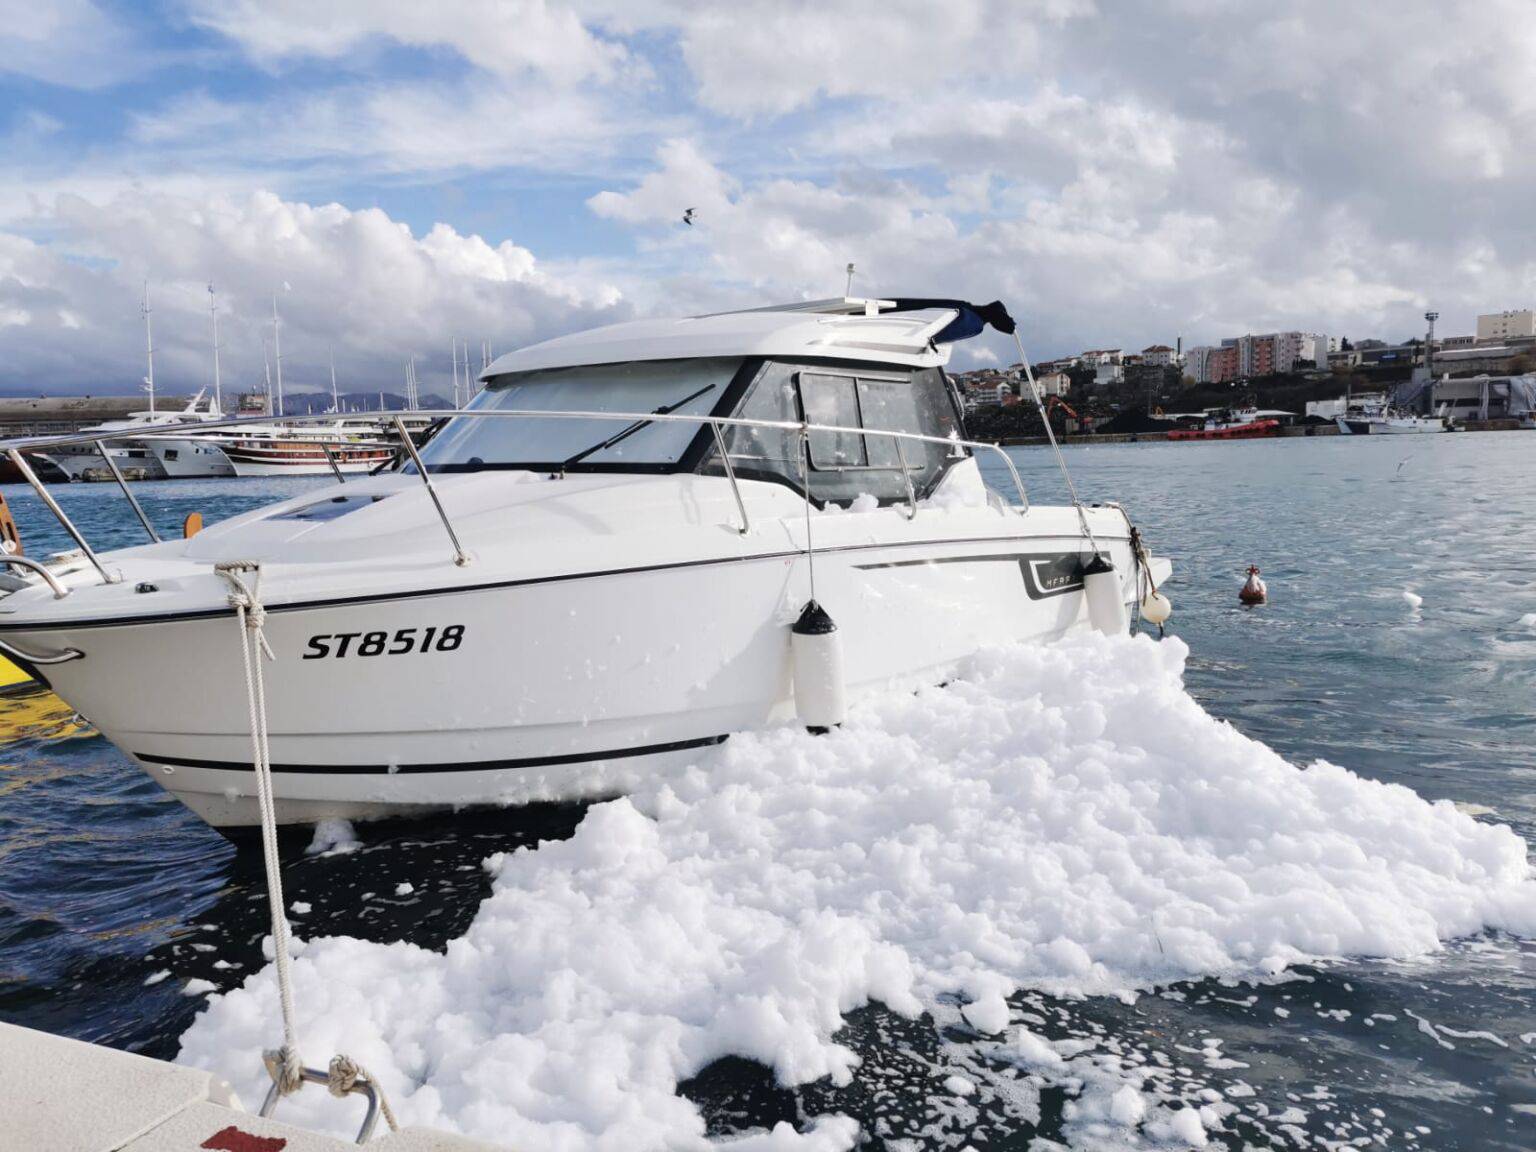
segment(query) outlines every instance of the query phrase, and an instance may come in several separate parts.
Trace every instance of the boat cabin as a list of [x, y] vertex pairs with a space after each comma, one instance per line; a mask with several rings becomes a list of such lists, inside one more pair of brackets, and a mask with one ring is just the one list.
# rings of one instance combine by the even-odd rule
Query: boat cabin
[[[937, 307], [898, 311], [898, 302], [842, 299], [787, 307], [623, 324], [551, 340], [502, 356], [481, 373], [485, 388], [470, 405], [478, 409], [527, 412], [671, 414], [832, 425], [843, 428], [909, 432], [958, 440], [963, 434], [960, 400], [943, 370], [949, 349], [942, 337], [957, 319], [957, 309]], [[722, 475], [721, 443], [737, 478], [782, 483], [800, 492], [807, 481], [815, 503], [846, 502], [866, 493], [884, 504], [907, 500], [907, 477], [919, 499], [931, 494], [951, 465], [969, 456], [963, 447], [847, 432], [810, 432], [808, 478], [804, 478], [799, 432], [787, 429], [722, 425], [719, 441], [708, 423], [616, 420], [575, 416], [451, 420], [421, 451], [428, 472], [465, 472], [492, 469], [634, 473], [674, 472]]]

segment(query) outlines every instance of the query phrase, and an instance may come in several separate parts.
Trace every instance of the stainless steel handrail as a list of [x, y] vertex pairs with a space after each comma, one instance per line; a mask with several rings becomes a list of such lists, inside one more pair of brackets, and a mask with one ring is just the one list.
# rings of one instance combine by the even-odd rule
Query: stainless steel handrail
[[69, 595], [70, 590], [59, 582], [56, 577], [44, 564], [23, 556], [0, 553], [0, 564], [22, 567], [38, 573], [53, 591], [56, 599], [62, 599]]
[[38, 495], [54, 514], [62, 526], [101, 576], [104, 583], [115, 583], [119, 580], [108, 572], [80, 532], [39, 480], [24, 459], [20, 450], [13, 448], [6, 453]]
[[134, 494], [128, 486], [124, 476], [112, 456], [107, 450], [102, 440], [98, 438], [94, 443], [123, 494], [128, 501], [137, 517], [154, 543], [162, 542], [160, 537], [147, 517]]
[[[372, 1138], [380, 1112], [380, 1100], [377, 1088], [367, 1077], [360, 1077], [345, 1090], [349, 1094], [358, 1094], [364, 1096], [366, 1101], [366, 1111], [355, 1142], [358, 1146], [365, 1144]], [[274, 1080], [258, 1112], [261, 1117], [270, 1119], [282, 1097], [279, 1084]], [[332, 1081], [327, 1071], [303, 1066], [299, 1077], [306, 1082], [329, 1088]]]
[[[1021, 516], [1030, 510], [1027, 492], [1011, 458], [997, 444], [919, 433], [815, 423], [675, 413], [473, 408], [417, 411], [411, 416], [431, 421], [450, 419], [583, 419], [635, 423], [686, 423], [710, 426], [742, 520], [742, 534], [750, 530], [746, 507], [719, 428], [740, 427], [794, 432], [804, 439], [812, 432], [889, 437], [895, 440], [912, 508], [908, 518], [916, 518], [917, 502], [901, 441], [908, 441], [994, 452], [1001, 458], [1021, 502], [1011, 509]], [[121, 579], [109, 574], [83, 537], [22, 458], [23, 453], [79, 444], [94, 444], [105, 455], [102, 445], [111, 440], [143, 440], [169, 437], [194, 438], [208, 431], [279, 422], [293, 424], [336, 423], [334, 413], [273, 417], [266, 416], [199, 422], [192, 427], [121, 429], [81, 436], [42, 437], [0, 442], [0, 449], [6, 452], [107, 584]], [[420, 474], [435, 509], [453, 545], [455, 565], [463, 566], [470, 562], [399, 412], [357, 413], [357, 418], [392, 422], [406, 452]], [[140, 520], [154, 533], [140, 509]]]
[[423, 463], [412, 438], [404, 428], [400, 419], [396, 416], [394, 423], [401, 442], [413, 461], [450, 539], [455, 553], [455, 564], [461, 567], [470, 564], [470, 558], [463, 548], [430, 478], [430, 474]]
[[894, 442], [907, 492], [909, 504], [909, 519], [915, 519], [917, 514], [917, 500], [905, 454], [900, 439], [896, 439]]
[[60, 664], [83, 658], [85, 654], [80, 650], [68, 647], [57, 653], [49, 654], [33, 654], [17, 647], [11, 642], [0, 640], [0, 652], [14, 660], [39, 666], [48, 666]]
[[711, 420], [709, 425], [726, 475], [730, 483], [742, 522], [738, 533], [745, 535], [750, 531], [750, 522], [724, 439], [717, 421]]

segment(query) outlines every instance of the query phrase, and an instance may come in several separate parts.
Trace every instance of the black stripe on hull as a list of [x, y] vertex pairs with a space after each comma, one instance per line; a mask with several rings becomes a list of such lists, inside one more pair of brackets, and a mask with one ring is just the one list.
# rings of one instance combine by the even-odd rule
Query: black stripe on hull
[[[326, 775], [397, 775], [514, 770], [589, 763], [682, 751], [719, 745], [728, 738], [723, 734], [659, 744], [600, 751], [515, 759], [406, 765], [312, 764], [271, 764], [272, 773]], [[135, 752], [135, 758], [149, 764], [248, 773], [254, 771], [251, 763], [177, 757]]]

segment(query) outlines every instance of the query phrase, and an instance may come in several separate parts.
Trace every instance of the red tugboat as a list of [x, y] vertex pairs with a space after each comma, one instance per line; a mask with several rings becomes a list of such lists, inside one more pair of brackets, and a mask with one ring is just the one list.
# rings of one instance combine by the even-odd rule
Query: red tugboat
[[1245, 412], [1220, 411], [1212, 414], [1201, 427], [1183, 428], [1167, 432], [1167, 440], [1175, 441], [1222, 440], [1274, 437], [1280, 435], [1280, 420], [1251, 411]]

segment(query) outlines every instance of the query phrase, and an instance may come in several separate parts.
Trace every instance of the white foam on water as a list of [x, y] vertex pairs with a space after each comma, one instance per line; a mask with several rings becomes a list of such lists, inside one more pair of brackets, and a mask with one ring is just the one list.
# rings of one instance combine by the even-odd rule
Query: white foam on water
[[356, 850], [360, 845], [352, 824], [346, 819], [324, 819], [316, 824], [311, 843], [306, 849], [306, 855], [315, 855], [324, 856], [346, 854]]
[[[571, 839], [492, 858], [493, 889], [466, 933], [440, 954], [414, 946], [322, 937], [303, 942], [293, 966], [302, 1052], [312, 1065], [346, 1051], [381, 1077], [402, 1120], [539, 1150], [698, 1148], [707, 1144], [699, 1111], [676, 1093], [677, 1084], [728, 1053], [763, 1061], [785, 1085], [851, 1078], [858, 1058], [833, 1039], [846, 1013], [876, 999], [902, 1015], [956, 1013], [942, 998], [958, 993], [977, 1032], [1003, 1033], [1014, 991], [1122, 995], [1176, 978], [1272, 976], [1298, 960], [1335, 956], [1414, 957], [1487, 927], [1536, 935], [1536, 892], [1523, 841], [1512, 831], [1323, 762], [1302, 770], [1204, 711], [1182, 688], [1183, 643], [1087, 636], [1052, 645], [1007, 647], [974, 656], [946, 688], [884, 697], [856, 707], [844, 728], [819, 738], [789, 727], [739, 737], [626, 799], [593, 805]], [[182, 1061], [217, 1071], [252, 1100], [266, 1091], [259, 1051], [281, 1036], [271, 967], [212, 1003], [183, 1038]], [[1121, 1071], [1082, 1091], [1068, 1118], [1075, 1131], [1198, 1144], [1231, 1106], [1219, 1101], [1181, 1111], [1131, 1099]], [[1036, 1076], [1079, 1075], [1088, 1055], [1020, 1029], [999, 1037]], [[800, 1134], [783, 1125], [749, 1144], [782, 1152], [850, 1147], [857, 1127], [835, 1116]], [[354, 1118], [320, 1090], [285, 1100], [282, 1117], [341, 1133]]]

